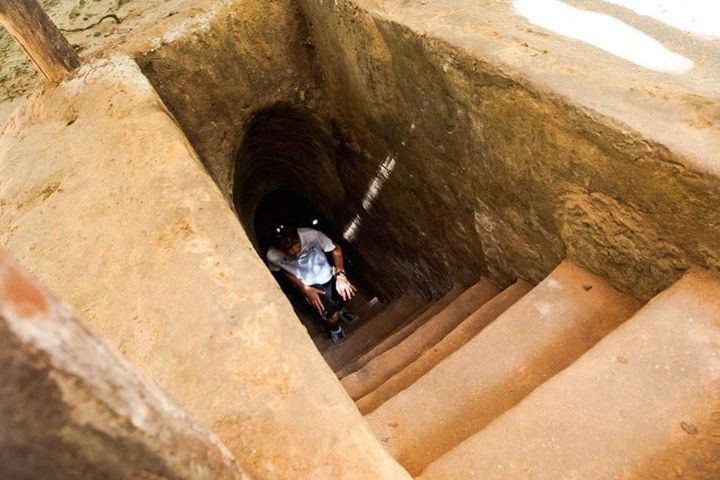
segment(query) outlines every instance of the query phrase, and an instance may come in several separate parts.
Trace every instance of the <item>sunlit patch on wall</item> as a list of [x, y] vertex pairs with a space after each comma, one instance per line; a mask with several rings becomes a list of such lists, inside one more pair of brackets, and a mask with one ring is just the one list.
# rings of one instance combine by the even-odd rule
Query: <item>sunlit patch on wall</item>
[[388, 156], [385, 160], [379, 167], [373, 179], [370, 184], [362, 201], [362, 212], [356, 215], [351, 223], [344, 229], [343, 237], [348, 241], [353, 241], [356, 237], [360, 226], [362, 222], [362, 213], [366, 213], [370, 211], [385, 182], [389, 179], [396, 165], [396, 161], [394, 157]]

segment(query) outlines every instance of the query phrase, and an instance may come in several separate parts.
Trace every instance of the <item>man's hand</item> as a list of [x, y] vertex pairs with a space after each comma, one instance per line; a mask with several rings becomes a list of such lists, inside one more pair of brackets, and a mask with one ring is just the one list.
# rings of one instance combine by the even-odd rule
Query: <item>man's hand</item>
[[321, 299], [321, 295], [327, 294], [322, 290], [313, 287], [307, 286], [303, 290], [303, 292], [309, 300], [312, 305], [323, 315], [325, 314], [325, 308], [323, 304]]
[[336, 289], [339, 294], [344, 301], [348, 301], [356, 294], [357, 290], [349, 281], [345, 276], [336, 276]]

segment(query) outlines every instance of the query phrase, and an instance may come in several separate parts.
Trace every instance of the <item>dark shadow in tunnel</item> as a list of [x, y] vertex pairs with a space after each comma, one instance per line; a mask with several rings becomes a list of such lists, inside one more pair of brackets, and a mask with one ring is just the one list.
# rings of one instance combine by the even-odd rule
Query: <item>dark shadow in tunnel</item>
[[233, 178], [233, 201], [242, 222], [250, 238], [258, 249], [254, 221], [256, 212], [262, 200], [271, 192], [283, 190], [292, 191], [311, 201], [325, 218], [339, 218], [345, 205], [346, 193], [336, 167], [339, 141], [333, 129], [305, 108], [282, 103], [258, 112], [248, 122], [236, 160]]
[[273, 233], [278, 226], [283, 224], [292, 225], [298, 228], [312, 228], [322, 231], [337, 242], [340, 236], [326, 219], [302, 194], [290, 189], [281, 189], [268, 193], [260, 202], [255, 213], [253, 223], [257, 241], [260, 252], [266, 252], [271, 245]]

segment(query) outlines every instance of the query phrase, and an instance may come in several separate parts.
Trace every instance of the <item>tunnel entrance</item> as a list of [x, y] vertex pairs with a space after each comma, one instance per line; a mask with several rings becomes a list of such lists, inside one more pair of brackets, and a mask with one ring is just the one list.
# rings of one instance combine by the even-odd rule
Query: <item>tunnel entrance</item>
[[[361, 259], [352, 246], [343, 240], [341, 233], [347, 208], [345, 190], [336, 167], [341, 152], [339, 139], [331, 126], [304, 108], [286, 104], [280, 104], [256, 113], [250, 120], [244, 134], [235, 165], [233, 191], [233, 200], [241, 221], [256, 250], [264, 261], [275, 231], [279, 225], [291, 225], [298, 228], [311, 228], [322, 232], [343, 249], [344, 265], [352, 282], [358, 289], [357, 297], [346, 305], [348, 310], [364, 313], [378, 303], [375, 290], [364, 276]], [[291, 302], [297, 314], [316, 343], [323, 342], [326, 336], [322, 321], [300, 291], [280, 273], [274, 275]], [[328, 254], [328, 262], [333, 265], [332, 256]]]
[[[358, 294], [346, 306], [349, 312], [359, 311], [367, 312], [367, 305], [372, 304], [375, 297], [373, 288], [365, 284], [354, 260], [356, 254], [348, 244], [342, 241], [340, 235], [329, 221], [301, 194], [291, 189], [280, 189], [269, 193], [259, 202], [254, 218], [253, 223], [260, 252], [264, 255], [272, 245], [272, 241], [278, 228], [283, 225], [290, 225], [298, 229], [308, 228], [317, 230], [327, 235], [337, 244], [341, 245], [344, 255], [344, 266], [351, 274], [353, 283], [358, 289]], [[323, 328], [321, 319], [299, 290], [281, 273], [273, 273], [284, 292], [291, 302], [298, 316], [316, 342], [322, 344], [327, 332]], [[333, 265], [332, 253], [326, 253], [328, 264]]]
[[[236, 159], [233, 177], [233, 201], [242, 223], [258, 250], [262, 254], [255, 229], [255, 217], [261, 202], [266, 199], [266, 208], [272, 207], [273, 199], [289, 199], [294, 208], [309, 204], [331, 224], [339, 221], [347, 195], [336, 167], [339, 140], [331, 127], [305, 108], [283, 103], [275, 105], [254, 114], [248, 122]], [[295, 198], [288, 198], [289, 192], [296, 194]], [[265, 198], [273, 192], [278, 192], [273, 197]], [[291, 201], [301, 198], [297, 205]]]

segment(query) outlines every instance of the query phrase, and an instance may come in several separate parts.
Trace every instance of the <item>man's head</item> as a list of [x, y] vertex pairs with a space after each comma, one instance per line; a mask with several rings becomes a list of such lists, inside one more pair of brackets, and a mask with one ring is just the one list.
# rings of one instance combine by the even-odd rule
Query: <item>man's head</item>
[[287, 225], [279, 225], [274, 232], [273, 246], [277, 248], [290, 257], [296, 257], [301, 253], [301, 247], [300, 240], [297, 228]]

